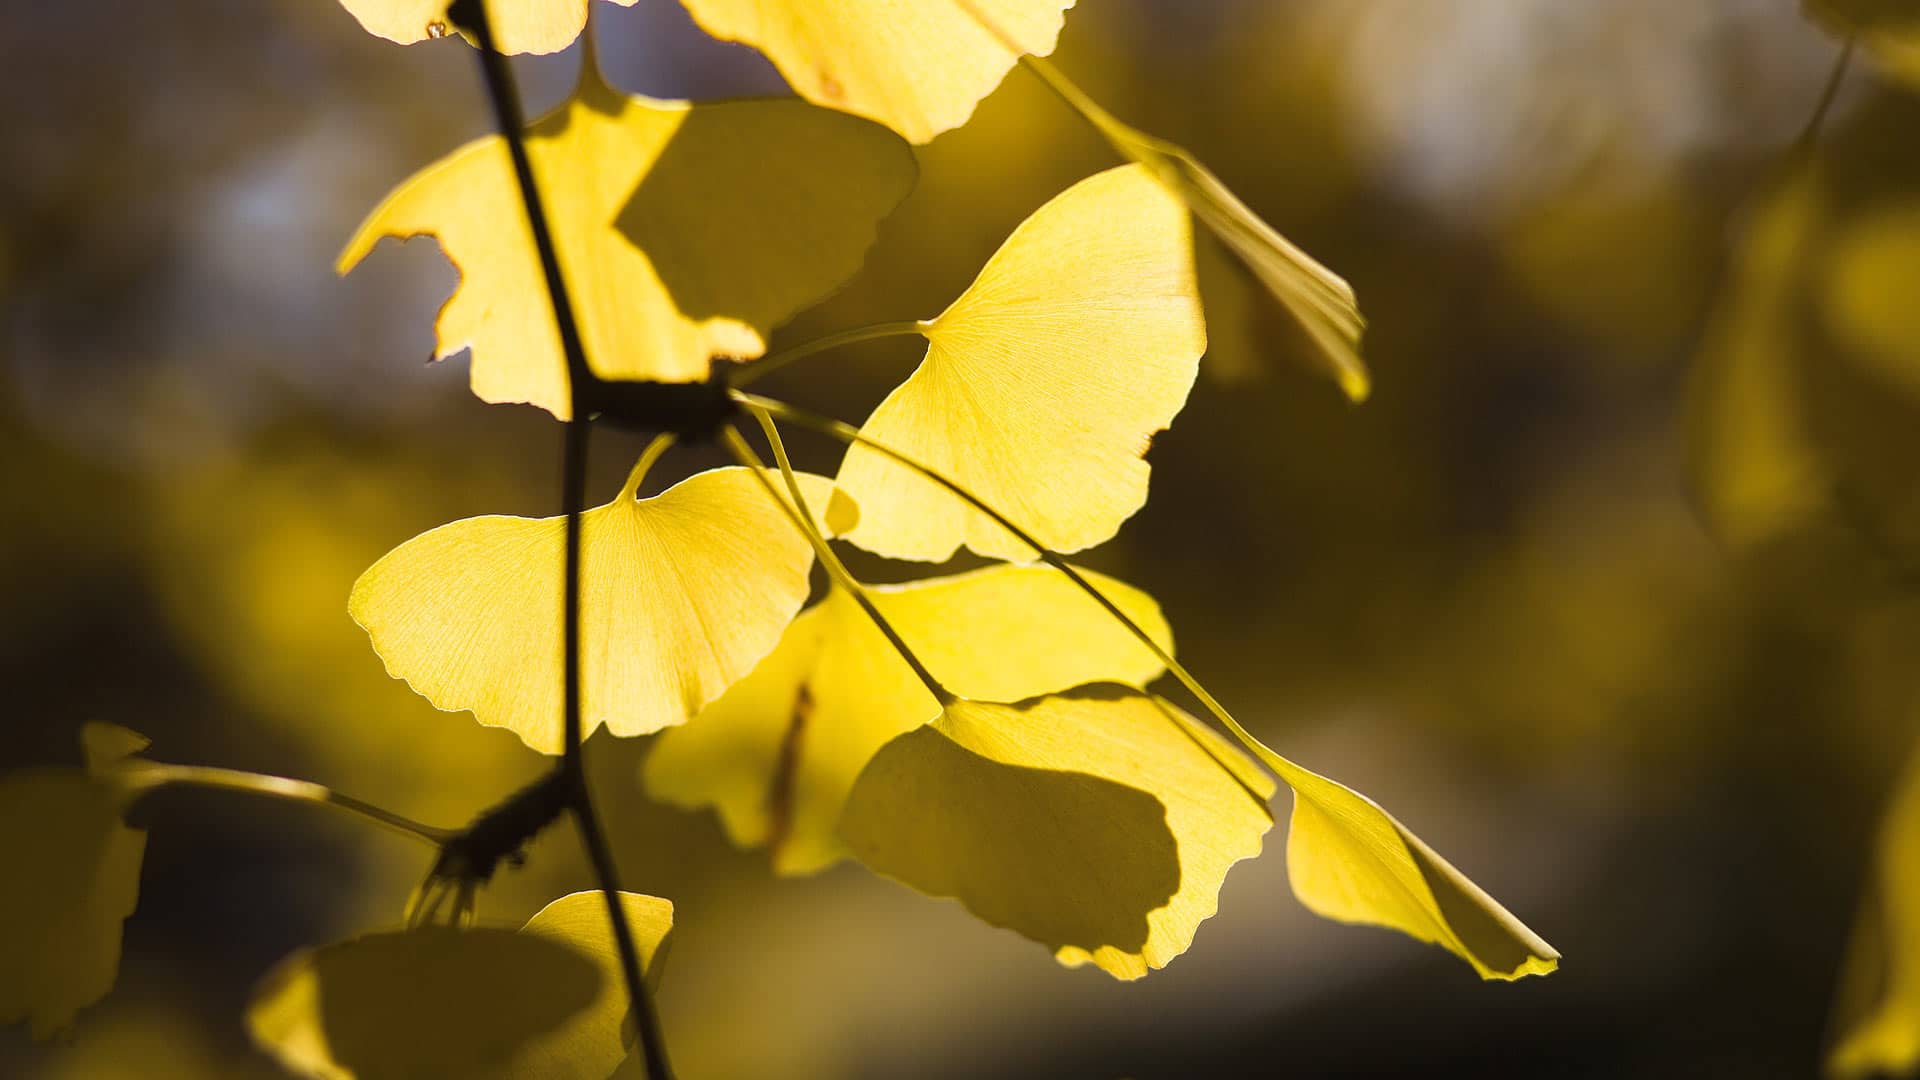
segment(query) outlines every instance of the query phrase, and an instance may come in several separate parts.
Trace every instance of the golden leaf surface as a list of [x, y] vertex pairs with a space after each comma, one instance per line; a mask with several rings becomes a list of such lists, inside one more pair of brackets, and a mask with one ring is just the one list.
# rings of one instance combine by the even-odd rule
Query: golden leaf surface
[[1829, 1075], [1844, 1078], [1911, 1074], [1920, 1064], [1920, 758], [1913, 760], [1886, 813], [1875, 848], [1874, 864], [1842, 978], [1834, 1025], [1835, 1037], [1826, 1064]]
[[889, 741], [861, 774], [846, 804], [840, 831], [858, 858], [872, 869], [932, 895], [958, 898], [976, 917], [1047, 945], [1065, 965], [1093, 964], [1117, 978], [1132, 979], [1163, 966], [1189, 946], [1200, 922], [1214, 913], [1223, 879], [1234, 862], [1257, 855], [1273, 820], [1266, 806], [1273, 784], [1223, 740], [1163, 701], [1127, 687], [1097, 685], [1014, 704], [956, 701], [934, 721]]
[[1073, 0], [975, 0], [1003, 31], [1006, 41], [980, 25], [961, 5], [945, 0], [681, 0], [698, 24], [717, 39], [746, 43], [768, 56], [795, 91], [808, 101], [878, 120], [917, 144], [965, 123], [978, 101], [992, 92], [1022, 53], [1050, 54]]
[[[663, 733], [647, 759], [642, 776], [652, 796], [686, 808], [715, 807], [734, 844], [768, 848], [776, 870], [792, 875], [822, 870], [850, 853], [836, 831], [843, 804], [861, 770], [884, 743], [938, 716], [941, 707], [850, 596], [837, 589], [793, 621], [773, 653], [691, 722]], [[1098, 680], [1142, 685], [1161, 674], [1163, 666], [1098, 604], [1050, 567], [998, 566], [952, 576], [868, 589], [877, 607], [937, 680], [958, 694], [980, 701], [1016, 701]], [[1103, 575], [1081, 572], [1169, 651], [1170, 633], [1156, 603], [1145, 593]]]
[[[744, 469], [728, 467], [701, 472], [648, 499], [637, 499], [638, 470], [613, 501], [582, 514], [582, 736], [604, 725], [616, 736], [643, 735], [682, 722], [713, 700], [770, 652], [806, 598], [813, 551], [785, 513]], [[534, 750], [557, 755], [562, 747], [564, 519], [485, 516], [457, 521], [422, 534], [385, 555], [355, 583], [348, 607], [392, 673], [445, 711], [471, 710], [482, 724], [509, 728]], [[857, 517], [852, 504], [823, 478], [802, 474], [809, 506], [823, 514], [822, 531], [838, 535]]]
[[[587, 23], [589, 0], [490, 0], [486, 8], [497, 49], [507, 54], [547, 54], [563, 50], [577, 38]], [[370, 33], [404, 45], [451, 34], [453, 28], [447, 17], [448, 0], [340, 0], [344, 8]], [[632, 6], [635, 0], [611, 0], [623, 6]]]
[[[1167, 427], [1184, 404], [1206, 345], [1186, 208], [1139, 166], [1121, 166], [1082, 180], [1048, 202], [1018, 227], [959, 299], [922, 329], [930, 345], [921, 366], [883, 401], [862, 427], [863, 433], [952, 478], [1058, 552], [1073, 552], [1107, 540], [1147, 499], [1149, 467], [1142, 458], [1154, 433]], [[913, 470], [857, 444], [847, 452], [837, 482], [863, 506], [863, 521], [846, 539], [876, 553], [903, 559], [942, 562], [963, 544], [981, 555], [1019, 562], [1037, 554], [988, 518]]]
[[[857, 270], [881, 220], [910, 191], [918, 171], [909, 146], [877, 124], [787, 98], [693, 104], [629, 96], [609, 88], [588, 62], [572, 99], [528, 127], [527, 146], [590, 365], [602, 379], [686, 382], [707, 379], [712, 358], [752, 359], [762, 355], [771, 328], [831, 291]], [[485, 402], [531, 402], [564, 419], [570, 416], [566, 364], [505, 140], [491, 135], [467, 145], [405, 180], [363, 223], [338, 259], [338, 272], [349, 272], [384, 237], [434, 236], [462, 278], [436, 320], [435, 360], [472, 349], [472, 391]]]

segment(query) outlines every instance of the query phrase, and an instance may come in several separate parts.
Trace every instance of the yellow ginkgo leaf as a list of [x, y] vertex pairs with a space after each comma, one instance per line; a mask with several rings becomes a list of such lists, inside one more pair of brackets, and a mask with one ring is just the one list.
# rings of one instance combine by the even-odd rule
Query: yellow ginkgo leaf
[[1292, 889], [1305, 907], [1326, 918], [1395, 928], [1419, 940], [1440, 945], [1467, 961], [1483, 979], [1510, 979], [1553, 972], [1558, 966], [1559, 953], [1369, 798], [1299, 766], [1255, 740], [1247, 740], [1257, 756], [1294, 790], [1294, 807], [1288, 840], [1288, 867]]
[[[758, 358], [770, 328], [829, 292], [857, 269], [881, 219], [907, 194], [917, 173], [910, 147], [879, 125], [787, 98], [692, 104], [627, 96], [608, 87], [588, 62], [574, 98], [529, 127], [527, 145], [590, 363], [598, 376], [611, 380], [698, 381], [708, 377], [712, 357]], [[467, 145], [404, 182], [362, 224], [337, 262], [345, 274], [383, 237], [435, 236], [463, 277], [437, 319], [436, 360], [471, 348], [473, 392], [488, 402], [530, 402], [567, 419], [569, 402], [564, 358], [504, 138], [492, 135]]]
[[1137, 130], [1115, 118], [1045, 61], [1032, 61], [1029, 65], [1078, 112], [1123, 156], [1151, 172], [1163, 185], [1190, 206], [1196, 218], [1237, 255], [1298, 324], [1315, 347], [1312, 358], [1329, 372], [1352, 401], [1363, 401], [1370, 393], [1370, 376], [1358, 348], [1365, 323], [1350, 285], [1287, 239], [1251, 209], [1214, 174], [1184, 147]]
[[1874, 864], [1842, 978], [1834, 1025], [1835, 1040], [1826, 1064], [1830, 1075], [1845, 1078], [1912, 1074], [1920, 1064], [1920, 758], [1914, 758], [1886, 813], [1876, 847]]
[[[620, 737], [646, 734], [682, 722], [715, 698], [769, 653], [807, 596], [812, 549], [758, 482], [743, 469], [727, 467], [700, 473], [649, 499], [635, 498], [642, 470], [636, 470], [615, 500], [582, 515], [582, 735], [602, 725]], [[448, 712], [470, 709], [482, 724], [509, 728], [534, 750], [558, 754], [562, 747], [564, 518], [485, 516], [456, 521], [416, 537], [384, 556], [356, 582], [348, 606], [393, 674]], [[838, 535], [858, 517], [851, 503], [822, 478], [803, 474], [809, 506], [823, 515], [822, 531]]]
[[[374, 1080], [407, 1077], [547, 1076], [553, 1073], [515, 1072], [510, 1065], [537, 1040], [552, 1037], [609, 992], [599, 965], [577, 949], [548, 936], [503, 930], [436, 927], [372, 934], [293, 954], [263, 979], [247, 1009], [247, 1023], [255, 1042], [295, 1073], [318, 1080]], [[621, 1048], [617, 1040], [610, 1058], [617, 1063]]]
[[1045, 944], [1067, 965], [1091, 963], [1119, 978], [1138, 978], [1186, 950], [1200, 922], [1215, 913], [1218, 891], [1233, 863], [1258, 854], [1272, 820], [1265, 803], [1274, 788], [1237, 750], [1165, 702], [1126, 687], [1098, 685], [1015, 704], [956, 701], [933, 722], [890, 741], [863, 771], [846, 803], [840, 830], [854, 852], [868, 867], [932, 895], [956, 897], [977, 917]]
[[[487, 12], [496, 47], [506, 54], [548, 54], [564, 49], [577, 38], [587, 22], [589, 0], [487, 0]], [[341, 0], [342, 5], [370, 33], [404, 45], [449, 35], [454, 29], [447, 16], [448, 0]], [[635, 0], [611, 0], [623, 6], [631, 6]]]
[[[617, 947], [603, 894], [593, 891], [570, 894], [550, 903], [523, 927], [521, 933], [541, 937], [572, 948], [593, 961], [600, 973], [600, 991], [592, 1003], [559, 1027], [528, 1042], [508, 1064], [484, 1075], [505, 1080], [606, 1080], [627, 1056], [629, 999]], [[643, 894], [619, 893], [626, 920], [632, 930], [647, 985], [658, 986], [674, 912], [671, 901]]]
[[[1184, 206], [1139, 166], [1123, 166], [1089, 177], [1052, 199], [1019, 226], [962, 296], [921, 330], [930, 342], [924, 363], [871, 414], [862, 433], [950, 477], [1024, 527], [1055, 552], [1073, 552], [1106, 540], [1147, 500], [1149, 467], [1142, 457], [1153, 434], [1167, 426], [1185, 403], [1206, 341], [1191, 253], [1189, 218]], [[1020, 561], [1037, 557], [1029, 547], [937, 485], [875, 450], [850, 447], [837, 482], [863, 506], [863, 521], [847, 538], [866, 549], [896, 558], [941, 562], [963, 544], [984, 556]]]
[[[733, 841], [744, 847], [766, 846], [779, 873], [815, 872], [850, 854], [835, 830], [846, 797], [860, 771], [884, 743], [938, 716], [940, 705], [847, 593], [837, 589], [794, 621], [773, 653], [691, 722], [663, 733], [644, 766], [644, 780], [652, 796], [688, 808], [715, 806]], [[868, 589], [879, 610], [934, 676], [952, 691], [974, 700], [1015, 701], [1101, 680], [1143, 685], [1164, 670], [1158, 660], [1097, 603], [1050, 567], [997, 566], [958, 575]], [[1155, 601], [1145, 593], [1102, 575], [1080, 571], [1169, 651], [1170, 634]]]
[[978, 101], [992, 92], [1022, 53], [1050, 54], [1073, 0], [975, 0], [1005, 33], [999, 38], [950, 0], [681, 0], [700, 26], [716, 38], [746, 43], [767, 55], [798, 94], [810, 101], [880, 121], [917, 144], [965, 123]]
[[122, 924], [136, 906], [146, 833], [124, 825], [123, 812], [132, 792], [106, 774], [119, 760], [145, 746], [144, 738], [107, 725], [89, 725], [84, 737], [90, 768], [33, 768], [0, 776], [0, 848], [8, 867], [0, 880], [0, 1027], [26, 1020], [35, 1038], [44, 1038], [70, 1026], [79, 1010], [102, 999], [115, 982], [121, 950]]

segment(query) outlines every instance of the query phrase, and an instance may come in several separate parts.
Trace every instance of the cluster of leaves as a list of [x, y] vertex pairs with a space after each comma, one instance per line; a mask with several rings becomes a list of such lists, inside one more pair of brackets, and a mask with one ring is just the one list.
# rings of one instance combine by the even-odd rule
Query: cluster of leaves
[[[437, 319], [438, 357], [470, 352], [473, 392], [486, 402], [534, 404], [582, 431], [603, 402], [579, 382], [674, 398], [675, 387], [711, 387], [724, 408], [708, 423], [668, 424], [609, 503], [555, 518], [466, 518], [404, 542], [361, 576], [348, 605], [390, 671], [427, 698], [576, 765], [580, 739], [602, 726], [617, 737], [661, 733], [640, 780], [660, 800], [717, 810], [736, 844], [765, 848], [777, 873], [809, 874], [846, 857], [1041, 943], [1061, 961], [1136, 979], [1187, 949], [1233, 864], [1260, 852], [1280, 782], [1293, 792], [1287, 862], [1295, 894], [1325, 917], [1391, 927], [1454, 952], [1489, 980], [1553, 971], [1558, 954], [1374, 802], [1281, 756], [1250, 735], [1175, 659], [1171, 631], [1147, 592], [1063, 561], [1110, 538], [1148, 498], [1147, 444], [1183, 408], [1208, 342], [1193, 263], [1194, 220], [1224, 240], [1302, 328], [1319, 361], [1356, 401], [1367, 394], [1357, 307], [1346, 284], [1282, 238], [1186, 151], [1115, 120], [1047, 62], [1072, 0], [684, 1], [701, 27], [764, 51], [804, 100], [661, 102], [613, 90], [586, 55], [570, 100], [520, 133], [484, 137], [420, 171], [371, 213], [339, 258], [344, 273], [387, 237], [434, 236], [462, 277]], [[200, 783], [341, 805], [443, 847], [406, 929], [298, 953], [263, 982], [250, 1013], [252, 1032], [287, 1066], [308, 1075], [609, 1075], [633, 1040], [619, 989], [622, 916], [641, 965], [653, 961], [672, 921], [667, 901], [623, 893], [610, 924], [591, 895], [560, 898], [518, 932], [434, 925], [449, 894], [460, 925], [495, 859], [461, 862], [475, 834], [427, 829], [304, 783], [145, 761], [136, 736], [90, 731], [88, 767], [0, 781], [9, 831], [59, 812], [60, 836], [7, 837], [61, 888], [29, 897], [6, 888], [0, 1018], [52, 1032], [108, 989], [136, 889], [142, 835], [123, 824], [127, 804], [164, 783]], [[943, 313], [866, 326], [762, 360], [773, 328], [844, 283], [916, 176], [912, 146], [954, 127], [1020, 62], [1093, 126], [1126, 163], [1077, 182], [1031, 213]], [[925, 359], [857, 428], [738, 390], [768, 369], [846, 341], [889, 334], [925, 337]], [[586, 27], [589, 0], [497, 0], [490, 40], [506, 53], [559, 50]], [[965, 547], [994, 565], [885, 588], [861, 585], [833, 554], [835, 537], [884, 558], [939, 563]], [[463, 30], [436, 0], [342, 0], [372, 32], [406, 43]], [[640, 498], [643, 482], [676, 437], [717, 436], [739, 460]], [[588, 368], [573, 366], [515, 152], [524, 146]], [[838, 437], [850, 447], [834, 478], [794, 473], [778, 433], [781, 420]], [[1147, 688], [1171, 673], [1227, 732], [1228, 739]], [[733, 425], [756, 419], [778, 466], [768, 469]], [[804, 611], [816, 558], [833, 585]], [[562, 584], [571, 538], [579, 541], [577, 593]], [[577, 669], [562, 643], [578, 632]]]

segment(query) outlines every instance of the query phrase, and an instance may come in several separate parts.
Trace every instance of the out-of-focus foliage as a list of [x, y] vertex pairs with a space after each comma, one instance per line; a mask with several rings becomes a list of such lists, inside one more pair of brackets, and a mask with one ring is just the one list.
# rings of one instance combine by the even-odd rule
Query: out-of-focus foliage
[[109, 775], [119, 759], [144, 747], [144, 739], [103, 731], [88, 734], [88, 769], [45, 767], [0, 775], [0, 849], [9, 861], [10, 886], [0, 891], [0, 1026], [26, 1020], [37, 1039], [69, 1028], [79, 1010], [100, 1000], [114, 984], [121, 955], [122, 923], [136, 908], [146, 832], [127, 827], [123, 819], [131, 792]]
[[[650, 794], [688, 808], [714, 806], [736, 845], [768, 848], [775, 870], [789, 874], [817, 872], [847, 854], [836, 828], [847, 795], [860, 771], [885, 742], [939, 716], [940, 706], [849, 595], [838, 589], [793, 621], [772, 653], [689, 724], [665, 732], [647, 758], [644, 779]], [[1050, 567], [998, 567], [871, 590], [878, 609], [937, 680], [957, 694], [979, 701], [1015, 701], [1102, 680], [1141, 686], [1163, 672], [1161, 663], [1096, 603]], [[1107, 577], [1088, 574], [1098, 588], [1170, 650], [1170, 633], [1151, 596]]]
[[1860, 40], [1878, 65], [1897, 78], [1911, 82], [1920, 81], [1920, 5], [1910, 0], [1802, 0], [1804, 8], [1813, 19], [1827, 26], [1839, 35]]
[[[708, 378], [712, 358], [757, 358], [770, 329], [853, 274], [873, 238], [873, 228], [912, 187], [915, 165], [906, 145], [876, 125], [786, 99], [696, 104], [648, 100], [616, 92], [588, 62], [568, 103], [530, 126], [527, 143], [590, 362], [607, 379], [689, 381]], [[342, 273], [355, 267], [383, 236], [433, 235], [462, 274], [461, 284], [438, 314], [436, 358], [471, 349], [473, 390], [485, 402], [533, 402], [565, 420], [569, 413], [566, 367], [549, 305], [527, 302], [544, 294], [542, 272], [503, 138], [489, 135], [454, 152], [405, 181], [364, 222], [338, 260]]]
[[1867, 885], [1836, 1007], [1835, 1042], [1827, 1062], [1829, 1073], [1837, 1077], [1908, 1074], [1920, 1065], [1920, 771], [1911, 764], [1888, 809], [1875, 848], [1875, 863]]
[[[721, 469], [698, 474], [649, 499], [637, 498], [645, 470], [636, 468], [614, 500], [582, 515], [582, 735], [604, 726], [617, 735], [645, 735], [684, 721], [746, 674], [770, 650], [806, 597], [812, 550], [744, 469]], [[354, 586], [349, 607], [394, 675], [446, 710], [471, 710], [481, 723], [510, 729], [534, 750], [553, 755], [563, 751], [561, 633], [565, 519], [488, 516], [454, 522], [412, 539], [373, 565]], [[838, 536], [858, 519], [852, 504], [824, 478], [805, 477], [824, 532]]]
[[[922, 325], [930, 346], [923, 364], [884, 400], [862, 426], [862, 433], [952, 478], [1056, 551], [1076, 552], [1106, 540], [1146, 502], [1149, 470], [1140, 455], [1153, 434], [1167, 426], [1185, 402], [1206, 342], [1184, 209], [1140, 168], [1120, 167], [1089, 177], [1052, 199], [1018, 227], [963, 294], [938, 317]], [[1026, 560], [1037, 553], [935, 483], [868, 448], [851, 447], [836, 481], [863, 506], [862, 522], [847, 537], [858, 546], [892, 557], [940, 562], [962, 545], [995, 559]]]

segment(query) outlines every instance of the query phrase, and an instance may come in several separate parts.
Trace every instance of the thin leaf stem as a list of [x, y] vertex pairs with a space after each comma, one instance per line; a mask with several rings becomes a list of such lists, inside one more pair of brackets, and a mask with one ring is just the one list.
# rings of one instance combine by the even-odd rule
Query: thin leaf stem
[[677, 441], [676, 434], [669, 432], [663, 432], [655, 437], [645, 448], [631, 471], [616, 501], [630, 500], [637, 497], [637, 493], [651, 469], [658, 461]]
[[671, 1080], [672, 1075], [651, 997], [645, 982], [633, 932], [621, 901], [617, 870], [597, 815], [585, 776], [581, 688], [581, 552], [590, 427], [585, 412], [586, 389], [595, 383], [525, 142], [525, 120], [508, 62], [495, 46], [485, 0], [456, 0], [448, 14], [474, 32], [479, 60], [498, 127], [507, 146], [522, 203], [542, 269], [545, 288], [561, 342], [568, 376], [568, 413], [564, 425], [562, 500], [566, 519], [563, 583], [563, 757], [556, 767], [569, 780], [571, 808], [605, 900], [636, 1027], [636, 1041], [650, 1080]]
[[772, 419], [765, 410], [749, 406], [767, 434], [793, 502], [783, 499], [767, 478], [765, 466], [736, 428], [729, 424], [721, 432], [723, 441], [739, 463], [746, 467], [805, 537], [837, 586], [848, 592], [943, 708], [958, 698], [935, 679], [876, 606], [865, 588], [847, 569], [815, 526]]
[[771, 399], [738, 392], [734, 396], [749, 410], [778, 417], [849, 444], [861, 444], [937, 484], [985, 515], [1036, 552], [1038, 558], [1059, 572], [1099, 604], [1151, 652], [1225, 728], [1252, 751], [1259, 743], [1202, 684], [1142, 627], [1062, 557], [1044, 547], [1036, 538], [957, 482], [901, 452], [868, 437], [852, 425]]
[[371, 821], [395, 832], [437, 847], [456, 835], [454, 831], [430, 826], [310, 781], [224, 768], [142, 761], [124, 769], [144, 787], [156, 787], [174, 784], [264, 796], [331, 807]]
[[929, 324], [919, 321], [908, 320], [878, 323], [847, 329], [787, 348], [745, 366], [732, 379], [733, 386], [747, 385], [794, 362], [813, 355], [855, 343], [891, 337], [908, 336], [924, 333]]

